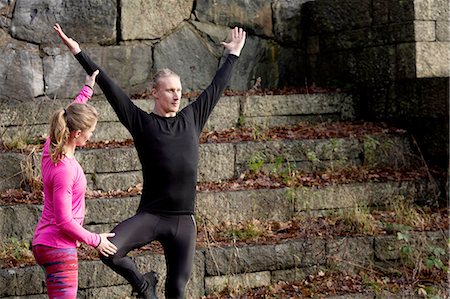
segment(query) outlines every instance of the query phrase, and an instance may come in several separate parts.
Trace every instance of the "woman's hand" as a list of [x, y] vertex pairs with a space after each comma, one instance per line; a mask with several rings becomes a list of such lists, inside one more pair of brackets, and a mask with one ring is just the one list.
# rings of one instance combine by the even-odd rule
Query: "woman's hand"
[[58, 23], [56, 23], [53, 28], [66, 46], [67, 46], [72, 53], [74, 55], [80, 52], [81, 50], [79, 44], [74, 40], [66, 35], [63, 31], [61, 27]]
[[85, 85], [89, 86], [92, 90], [94, 88], [96, 77], [99, 73], [99, 70], [95, 70], [91, 76], [87, 75], [86, 76]]
[[108, 237], [112, 237], [115, 236], [115, 233], [102, 233], [104, 234], [99, 234], [101, 240], [99, 244], [95, 249], [103, 255], [105, 256], [114, 255], [117, 251], [117, 247], [112, 243], [108, 240]]
[[222, 45], [227, 49], [228, 49], [230, 54], [235, 54], [233, 55], [239, 56], [241, 51], [244, 46], [246, 37], [246, 32], [241, 28], [236, 27], [231, 30], [227, 39], [230, 42], [221, 42]]

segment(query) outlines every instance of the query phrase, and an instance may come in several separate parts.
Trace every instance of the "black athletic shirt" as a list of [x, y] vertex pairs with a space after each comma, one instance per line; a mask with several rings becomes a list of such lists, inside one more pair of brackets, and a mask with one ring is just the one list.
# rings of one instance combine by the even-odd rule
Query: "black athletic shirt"
[[[163, 117], [153, 113], [145, 112], [135, 105], [128, 97], [114, 95], [110, 97], [111, 91], [102, 90], [115, 111], [123, 125], [128, 129], [133, 137], [136, 149], [142, 166], [143, 176], [143, 191], [138, 211], [145, 211], [158, 214], [194, 214], [196, 189], [199, 143], [199, 137], [204, 126], [213, 109], [221, 96], [230, 79], [234, 65], [239, 57], [229, 54], [216, 73], [210, 85], [202, 92], [198, 98], [180, 111], [173, 117]], [[84, 52], [79, 52], [76, 57], [85, 69], [91, 60]], [[104, 89], [100, 82], [97, 77], [100, 87]]]

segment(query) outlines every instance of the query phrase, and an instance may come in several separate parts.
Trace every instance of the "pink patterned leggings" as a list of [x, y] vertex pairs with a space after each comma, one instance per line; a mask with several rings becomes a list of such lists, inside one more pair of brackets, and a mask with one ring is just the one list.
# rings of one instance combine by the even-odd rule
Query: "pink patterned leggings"
[[46, 279], [47, 290], [49, 298], [68, 299], [76, 299], [78, 284], [78, 257], [76, 248], [55, 248], [42, 245], [33, 246], [33, 254], [38, 265], [42, 267], [44, 271]]

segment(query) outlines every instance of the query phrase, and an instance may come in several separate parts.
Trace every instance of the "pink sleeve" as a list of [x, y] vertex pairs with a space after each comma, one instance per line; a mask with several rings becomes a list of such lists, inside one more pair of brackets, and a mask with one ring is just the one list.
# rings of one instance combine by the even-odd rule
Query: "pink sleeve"
[[77, 96], [74, 101], [74, 103], [86, 103], [89, 101], [93, 94], [93, 89], [86, 85], [84, 85]]
[[54, 213], [57, 226], [67, 235], [74, 239], [95, 247], [100, 243], [100, 236], [85, 229], [73, 218], [72, 209], [72, 198], [73, 176], [70, 170], [65, 169], [60, 171], [54, 175], [53, 197], [54, 201]]

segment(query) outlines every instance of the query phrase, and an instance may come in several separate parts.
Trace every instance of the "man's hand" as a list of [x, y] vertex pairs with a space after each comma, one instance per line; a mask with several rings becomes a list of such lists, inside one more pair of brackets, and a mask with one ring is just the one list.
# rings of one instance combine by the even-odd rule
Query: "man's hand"
[[246, 32], [241, 28], [236, 27], [231, 30], [227, 39], [228, 42], [221, 42], [222, 45], [228, 50], [230, 54], [235, 54], [233, 55], [239, 56], [241, 51], [244, 46], [246, 37]]
[[67, 46], [73, 55], [74, 55], [80, 52], [81, 50], [79, 45], [78, 42], [77, 42], [71, 38], [68, 37], [63, 31], [61, 27], [58, 23], [56, 23], [53, 28], [66, 46]]

